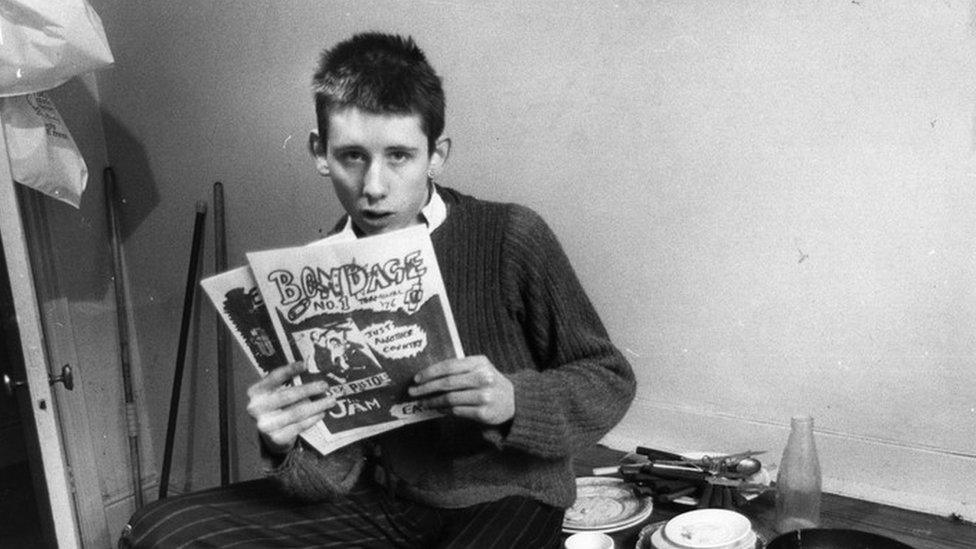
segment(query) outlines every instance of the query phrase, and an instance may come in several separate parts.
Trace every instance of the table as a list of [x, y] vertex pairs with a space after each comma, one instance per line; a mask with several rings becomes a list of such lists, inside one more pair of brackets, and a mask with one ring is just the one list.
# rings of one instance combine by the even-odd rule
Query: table
[[[919, 549], [976, 549], [976, 524], [946, 517], [916, 512], [833, 494], [824, 494], [821, 504], [821, 526], [828, 528], [848, 528], [884, 535]], [[667, 520], [678, 514], [693, 509], [687, 505], [655, 503], [652, 515], [646, 522], [629, 529], [611, 534], [614, 539], [616, 549], [634, 549], [641, 528], [645, 525]], [[775, 513], [773, 494], [766, 492], [738, 510], [750, 518], [760, 536], [768, 541], [776, 535], [772, 527]], [[600, 467], [616, 465], [625, 452], [597, 445], [591, 448], [578, 457], [574, 464], [576, 476], [590, 476], [594, 467]]]

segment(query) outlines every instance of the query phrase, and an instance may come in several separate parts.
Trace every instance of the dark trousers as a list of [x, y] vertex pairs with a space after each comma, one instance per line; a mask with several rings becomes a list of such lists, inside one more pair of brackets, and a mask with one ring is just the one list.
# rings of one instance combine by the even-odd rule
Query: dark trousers
[[542, 549], [559, 547], [564, 510], [525, 497], [510, 497], [461, 509], [441, 509], [409, 501], [370, 481], [360, 482], [349, 495], [332, 502], [307, 503], [284, 495], [268, 480], [260, 479], [178, 496], [148, 504], [134, 514], [119, 541], [119, 548], [269, 548], [330, 547], [353, 548], [453, 548]]

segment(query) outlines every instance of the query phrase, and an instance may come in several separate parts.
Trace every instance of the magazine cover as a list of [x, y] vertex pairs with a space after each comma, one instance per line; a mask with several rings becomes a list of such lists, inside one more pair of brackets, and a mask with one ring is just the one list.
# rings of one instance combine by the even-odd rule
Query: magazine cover
[[270, 317], [249, 267], [244, 266], [212, 276], [202, 280], [201, 285], [212, 302], [226, 325], [251, 363], [262, 376], [281, 366], [289, 363], [284, 354]]
[[[203, 279], [200, 283], [226, 325], [251, 363], [262, 377], [276, 368], [295, 361], [284, 353], [259, 289], [249, 267], [243, 266]], [[352, 239], [341, 233], [312, 243], [308, 246], [319, 246]]]
[[[201, 280], [201, 285], [214, 305], [225, 324], [255, 369], [262, 377], [274, 369], [290, 362], [284, 357], [281, 345], [249, 267], [240, 267]], [[324, 455], [355, 441], [354, 437], [335, 438], [329, 436], [323, 425], [319, 423], [301, 434], [302, 438], [314, 448]]]
[[[290, 362], [285, 356], [268, 311], [249, 267], [243, 266], [203, 279], [201, 285], [228, 329], [254, 368], [262, 377], [274, 369]], [[330, 438], [323, 424], [318, 424], [302, 433], [302, 438], [323, 455], [357, 440], [353, 437]], [[348, 239], [341, 235], [335, 235], [309, 245], [321, 245]]]
[[308, 369], [299, 382], [325, 380], [338, 404], [327, 412], [323, 423], [329, 440], [361, 438], [438, 415], [408, 397], [407, 390], [415, 373], [438, 361], [463, 355], [427, 228], [421, 225], [393, 232], [354, 240], [313, 244], [308, 246], [247, 253], [249, 263], [287, 361], [303, 359]]

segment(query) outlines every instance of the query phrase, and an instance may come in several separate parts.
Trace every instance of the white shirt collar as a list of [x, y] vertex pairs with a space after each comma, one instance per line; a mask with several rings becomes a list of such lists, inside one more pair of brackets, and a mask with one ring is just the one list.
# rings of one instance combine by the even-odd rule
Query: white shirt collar
[[[447, 208], [436, 187], [432, 187], [431, 196], [429, 201], [422, 209], [420, 213], [428, 227], [428, 231], [431, 233], [443, 223], [447, 216]], [[351, 219], [347, 214], [345, 225], [339, 234], [352, 239], [356, 238]]]

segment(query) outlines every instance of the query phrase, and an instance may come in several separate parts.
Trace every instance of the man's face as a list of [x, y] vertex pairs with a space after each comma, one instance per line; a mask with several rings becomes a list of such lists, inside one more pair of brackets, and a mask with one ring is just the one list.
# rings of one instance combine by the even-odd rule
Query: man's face
[[330, 177], [338, 198], [355, 225], [366, 235], [378, 234], [414, 225], [420, 221], [420, 213], [428, 199], [428, 169], [442, 161], [439, 151], [429, 156], [427, 137], [421, 129], [420, 115], [374, 114], [351, 107], [330, 113], [327, 139], [324, 152], [320, 142], [316, 152], [320, 172]]

